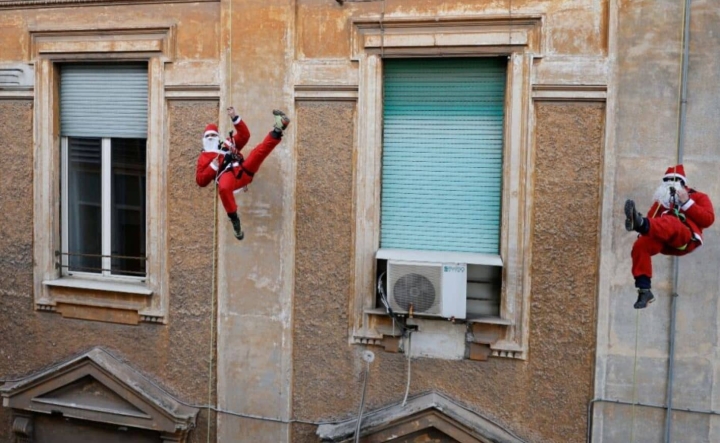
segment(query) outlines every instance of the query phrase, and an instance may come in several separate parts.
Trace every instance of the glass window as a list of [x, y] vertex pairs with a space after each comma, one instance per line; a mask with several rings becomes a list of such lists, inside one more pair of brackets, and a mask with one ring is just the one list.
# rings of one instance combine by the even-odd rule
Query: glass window
[[63, 177], [63, 225], [66, 236], [63, 250], [65, 274], [78, 272], [111, 275], [144, 277], [146, 273], [145, 265], [146, 245], [146, 139], [63, 137], [63, 157], [67, 172]]

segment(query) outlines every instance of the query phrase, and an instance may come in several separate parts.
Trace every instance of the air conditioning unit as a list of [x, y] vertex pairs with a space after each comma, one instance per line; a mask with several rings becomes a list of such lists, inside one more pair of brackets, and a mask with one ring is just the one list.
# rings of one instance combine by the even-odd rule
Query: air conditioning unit
[[447, 318], [466, 319], [467, 264], [461, 263], [443, 263], [387, 260], [387, 279], [388, 301], [393, 311], [400, 313], [409, 313], [411, 310], [414, 314]]

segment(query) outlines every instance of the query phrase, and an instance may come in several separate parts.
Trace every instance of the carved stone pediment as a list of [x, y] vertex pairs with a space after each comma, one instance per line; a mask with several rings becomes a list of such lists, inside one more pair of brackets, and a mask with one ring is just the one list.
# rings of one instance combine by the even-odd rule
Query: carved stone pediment
[[18, 381], [0, 386], [0, 394], [3, 399], [3, 406], [26, 412], [61, 415], [67, 417], [174, 434], [184, 434], [195, 426], [198, 409], [185, 406], [134, 369], [100, 348], [94, 348], [88, 352]]
[[[523, 443], [519, 438], [490, 420], [439, 394], [431, 392], [409, 399], [406, 405], [398, 404], [383, 408], [363, 414], [360, 432], [362, 441], [375, 442], [409, 441], [408, 439], [417, 438], [423, 441], [441, 441], [471, 443]], [[346, 442], [353, 442], [357, 422], [355, 418], [334, 424], [325, 424], [318, 427], [317, 434], [323, 441]]]

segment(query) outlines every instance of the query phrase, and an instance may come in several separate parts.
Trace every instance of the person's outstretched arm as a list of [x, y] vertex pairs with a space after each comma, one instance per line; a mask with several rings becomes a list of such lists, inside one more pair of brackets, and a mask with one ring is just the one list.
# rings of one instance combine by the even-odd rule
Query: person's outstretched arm
[[245, 123], [237, 113], [234, 107], [230, 106], [232, 107], [227, 108], [227, 112], [233, 123], [235, 130], [233, 137], [234, 147], [237, 152], [240, 152], [244, 146], [248, 143], [250, 136], [249, 129]]

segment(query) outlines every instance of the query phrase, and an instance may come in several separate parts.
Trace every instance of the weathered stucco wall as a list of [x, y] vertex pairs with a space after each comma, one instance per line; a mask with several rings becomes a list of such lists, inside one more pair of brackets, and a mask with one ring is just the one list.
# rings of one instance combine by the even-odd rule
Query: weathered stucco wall
[[[291, 338], [293, 224], [294, 220], [294, 131], [297, 123], [293, 121], [279, 144], [263, 163], [248, 190], [235, 195], [246, 238], [240, 242], [235, 239], [226, 215], [222, 214], [219, 221], [219, 247], [218, 390], [218, 403], [221, 408], [241, 413], [287, 420], [290, 414]], [[252, 136], [244, 154], [248, 154], [268, 133], [274, 121], [272, 109], [282, 109], [293, 118], [290, 82], [294, 40], [294, 3], [283, 0], [231, 0], [225, 3], [230, 34], [227, 46], [232, 67], [226, 74], [227, 88], [224, 103], [236, 107], [249, 126]], [[278, 422], [246, 419], [230, 414], [219, 416], [219, 441], [234, 441], [280, 442], [288, 440], [289, 426]]]
[[[33, 312], [32, 285], [32, 161], [32, 147], [28, 141], [32, 139], [32, 117], [33, 107], [31, 101], [0, 100], [0, 113], [4, 118], [0, 119], [0, 138], [7, 165], [0, 178], [0, 249], [0, 338], [0, 378], [4, 378], [19, 367], [26, 370], [33, 368], [32, 364], [33, 356], [25, 350], [23, 344], [37, 337], [26, 334], [24, 318], [18, 311]], [[0, 441], [10, 442], [11, 419], [8, 409], [0, 408]]]
[[[236, 242], [221, 208], [218, 217], [218, 404], [229, 410], [268, 417], [317, 419], [351, 417], [359, 400], [362, 347], [348, 345], [347, 332], [353, 251], [353, 146], [355, 106], [347, 102], [311, 104], [303, 101], [292, 113], [294, 84], [358, 86], [357, 63], [350, 61], [352, 18], [379, 17], [384, 8], [388, 18], [543, 16], [544, 58], [535, 60], [542, 84], [582, 83], [583, 67], [592, 65], [594, 78], [588, 84], [603, 84], [609, 0], [500, 0], [486, 1], [400, 0], [347, 2], [342, 6], [332, 0], [226, 0], [214, 3], [122, 5], [0, 11], [0, 62], [26, 63], [30, 56], [29, 29], [175, 27], [175, 59], [165, 65], [165, 86], [220, 85], [221, 107], [234, 104], [253, 132], [247, 151], [270, 130], [272, 108], [287, 109], [295, 119], [283, 142], [267, 160], [248, 193], [237, 196], [247, 239]], [[593, 214], [583, 226], [565, 226], [558, 207], [569, 203], [554, 192], [572, 193], [574, 183], [554, 182], [577, 168], [565, 158], [579, 151], [595, 178], [581, 178], [581, 186], [600, 188], [598, 160], [602, 150], [603, 107], [598, 105], [542, 105], [537, 108], [538, 167], [553, 168], [541, 154], [558, 155], [565, 170], [537, 176], [536, 233], [534, 274], [529, 361], [449, 362], [422, 359], [413, 363], [413, 393], [436, 388], [535, 441], [573, 441], [581, 439], [591, 370], [586, 362], [594, 340], [592, 298], [578, 302], [574, 290], [595, 280], [593, 248], [583, 249], [572, 239], [596, 239], [597, 214], [589, 209], [597, 194], [570, 208], [582, 207]], [[19, 374], [65, 357], [70, 353], [98, 343], [113, 351], [187, 401], [206, 403], [212, 252], [212, 191], [196, 187], [192, 176], [200, 128], [218, 117], [217, 102], [168, 102], [170, 147], [168, 184], [170, 309], [168, 326], [144, 325], [133, 327], [62, 319], [59, 315], [35, 313], [32, 309], [32, 230], [13, 227], [0, 252], [17, 251], [0, 260], [15, 260], [21, 272], [0, 272], [0, 283], [13, 283], [0, 296], [11, 301], [1, 304], [5, 343], [22, 343], [30, 336], [30, 349], [12, 347], [0, 364], [0, 374]], [[368, 408], [400, 400], [405, 386], [405, 360], [403, 355], [382, 353], [372, 369]], [[218, 432], [225, 440], [286, 441], [287, 425], [220, 415]], [[31, 161], [2, 180], [3, 209], [6, 188], [16, 186], [31, 194]], [[560, 60], [565, 77], [556, 80], [550, 59], [576, 55], [589, 63]], [[537, 414], [536, 404], [573, 408], [560, 415]], [[204, 439], [204, 411], [193, 439]], [[301, 65], [317, 77], [297, 78]], [[546, 265], [565, 262], [567, 275]], [[20, 209], [8, 217], [10, 224], [24, 216]], [[559, 237], [550, 234], [560, 223], [566, 231]], [[32, 211], [31, 195], [26, 202], [12, 202]], [[32, 140], [32, 128], [28, 127], [21, 140]], [[221, 129], [230, 129], [222, 111]], [[561, 395], [554, 389], [562, 385], [569, 387]], [[578, 374], [568, 383], [569, 368]]]
[[[411, 394], [435, 389], [493, 419], [531, 442], [583, 442], [586, 429], [586, 403], [592, 397], [593, 363], [595, 348], [595, 320], [601, 164], [604, 123], [604, 104], [541, 104], [536, 107], [537, 129], [535, 206], [534, 210], [530, 353], [527, 362], [495, 359], [485, 362], [418, 359], [412, 363]], [[299, 419], [314, 421], [351, 418], [356, 414], [361, 392], [363, 363], [359, 355], [365, 347], [348, 345], [346, 318], [351, 286], [353, 129], [345, 123], [354, 119], [352, 105], [320, 103], [298, 105], [298, 170], [303, 172], [297, 188], [297, 228], [294, 318], [294, 345], [293, 413]], [[371, 366], [366, 411], [402, 400], [406, 381], [405, 355], [387, 353], [373, 347], [378, 359]], [[316, 440], [305, 425], [297, 425], [294, 436], [300, 441]]]
[[[102, 346], [154, 380], [182, 401], [198, 404], [208, 403], [207, 381], [210, 350], [210, 322], [211, 318], [213, 199], [211, 190], [198, 188], [194, 180], [194, 166], [204, 122], [217, 120], [217, 102], [171, 102], [169, 106], [170, 152], [167, 202], [169, 206], [170, 308], [167, 326], [141, 323], [135, 326], [67, 319], [57, 314], [34, 311], [32, 293], [32, 158], [28, 154], [28, 140], [32, 140], [32, 101], [0, 101], [0, 139], [8, 160], [8, 168], [2, 175], [1, 185], [0, 240], [0, 327], [0, 378], [14, 378], [64, 359], [95, 346]], [[191, 442], [205, 441], [207, 429], [207, 411], [200, 411], [197, 430], [191, 433]], [[9, 433], [10, 410], [0, 407], [0, 441], [12, 442]]]
[[176, 30], [176, 54], [179, 60], [191, 60], [218, 59], [220, 50], [220, 43], [217, 37], [219, 30], [219, 7], [217, 3], [202, 2], [195, 4], [142, 4], [126, 5], [36, 9], [0, 10], [0, 39], [3, 49], [0, 61], [24, 61], [29, 59], [30, 41], [29, 30], [47, 30], [100, 29], [149, 28], [165, 27], [174, 25]]
[[469, 1], [417, 0], [411, 1], [398, 0], [346, 2], [343, 6], [323, 0], [298, 0], [298, 15], [297, 30], [298, 45], [296, 50], [298, 59], [327, 58], [346, 58], [350, 48], [350, 29], [352, 25], [347, 16], [379, 15], [384, 10], [388, 17], [398, 16], [419, 17], [454, 17], [487, 15], [493, 17], [504, 17], [511, 13], [516, 15], [545, 14], [545, 25], [552, 34], [552, 38], [548, 40], [548, 53], [553, 54], [593, 56], [606, 55], [608, 22], [609, 0], [554, 1], [550, 0], [498, 0], [477, 2]]
[[[682, 48], [683, 1], [618, 1], [617, 33], [613, 36], [617, 62], [613, 74], [617, 95], [614, 101], [614, 146], [610, 146], [615, 174], [608, 181], [612, 217], [605, 220], [603, 230], [611, 239], [603, 253], [608, 263], [601, 277], [608, 287], [600, 295], [602, 315], [599, 320], [599, 336], [597, 397], [628, 402], [633, 400], [662, 407], [666, 404], [671, 296], [673, 284], [672, 259], [660, 256], [653, 258], [653, 290], [656, 300], [650, 307], [638, 313], [632, 307], [636, 294], [631, 273], [630, 251], [636, 234], [626, 232], [623, 226], [622, 206], [626, 198], [634, 198], [643, 214], [652, 202], [652, 195], [667, 167], [676, 164]], [[675, 408], [714, 412], [720, 400], [720, 360], [718, 356], [718, 311], [720, 236], [717, 223], [703, 233], [704, 245], [690, 255], [681, 258], [678, 287], [673, 404]], [[716, 80], [720, 67], [717, 55], [720, 50], [720, 10], [713, 0], [693, 0], [691, 4], [687, 118], [683, 161], [690, 186], [708, 194], [715, 204], [716, 218], [720, 191], [718, 145], [720, 138], [720, 86]], [[665, 441], [665, 410], [626, 406], [597, 403], [593, 441], [630, 441], [633, 426], [637, 437], [649, 442]], [[673, 413], [671, 441], [720, 441], [720, 418], [700, 413]], [[636, 323], [638, 327], [636, 360]]]

